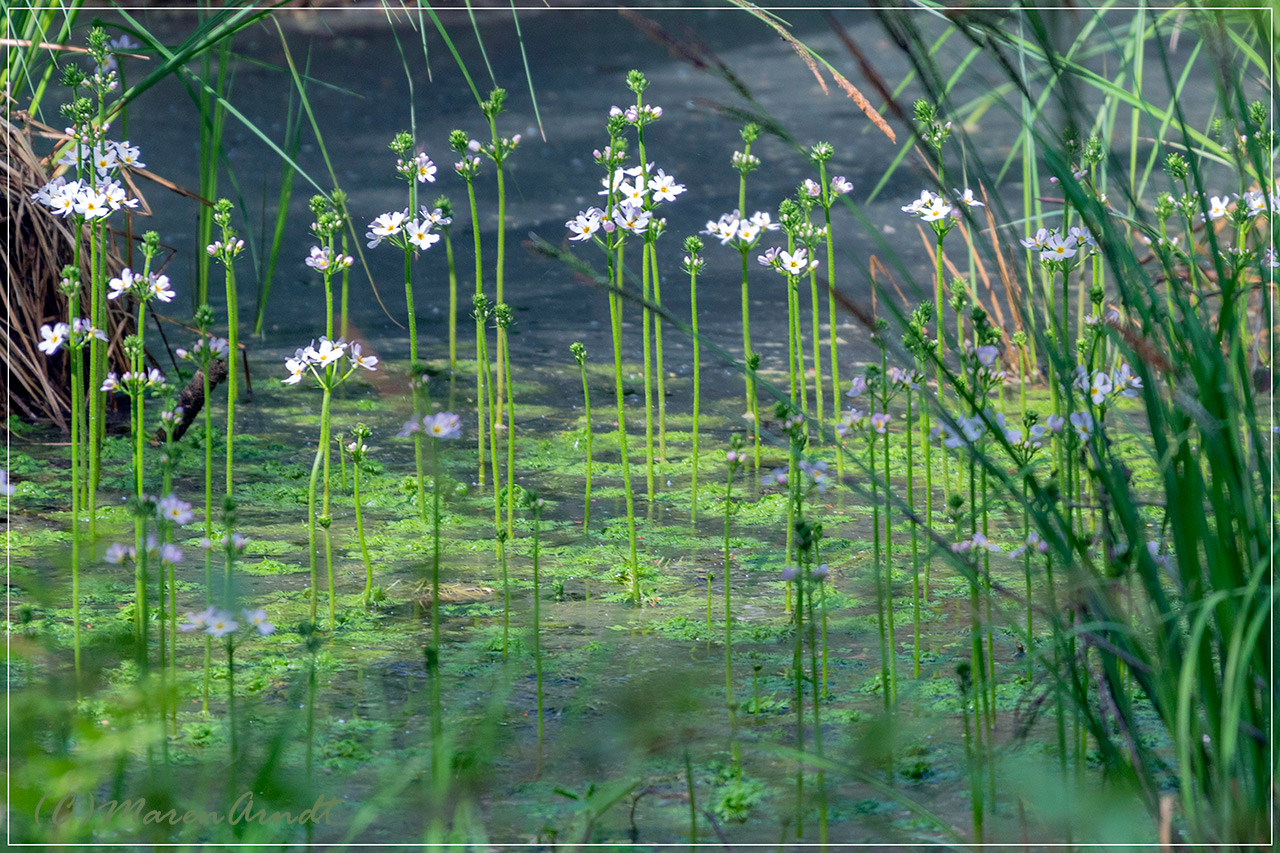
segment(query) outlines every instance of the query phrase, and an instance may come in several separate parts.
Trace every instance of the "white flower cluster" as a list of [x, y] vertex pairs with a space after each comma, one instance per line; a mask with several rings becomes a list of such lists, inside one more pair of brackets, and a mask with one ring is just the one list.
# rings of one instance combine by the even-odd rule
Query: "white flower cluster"
[[308, 347], [296, 349], [294, 357], [286, 359], [285, 365], [290, 375], [281, 381], [285, 384], [296, 384], [301, 381], [304, 373], [309, 369], [323, 385], [324, 381], [316, 369], [322, 370], [337, 363], [345, 356], [351, 361], [347, 375], [357, 367], [374, 371], [379, 360], [376, 356], [362, 354], [362, 346], [358, 343], [349, 344], [342, 339], [334, 341], [322, 336], [317, 347], [315, 340]]
[[[369, 230], [366, 234], [367, 247], [374, 248], [386, 240], [403, 249], [414, 248], [424, 251], [440, 240], [440, 235], [433, 233], [433, 229], [451, 224], [451, 218], [443, 215], [441, 208], [431, 209], [424, 206], [419, 209], [417, 218], [411, 220], [409, 209], [381, 214], [369, 225]], [[327, 253], [324, 259], [317, 257], [318, 247], [314, 247], [307, 265], [324, 270], [311, 261], [327, 260]], [[341, 261], [350, 267], [351, 259], [338, 256], [331, 262]]]
[[1066, 235], [1061, 235], [1055, 230], [1040, 228], [1033, 237], [1019, 239], [1022, 246], [1030, 251], [1038, 252], [1041, 261], [1067, 261], [1081, 251], [1086, 256], [1098, 250], [1098, 243], [1088, 228], [1077, 226], [1070, 227]]
[[44, 324], [40, 327], [41, 340], [37, 345], [38, 349], [48, 356], [52, 356], [63, 346], [78, 348], [84, 345], [91, 337], [107, 343], [108, 339], [104, 331], [93, 326], [89, 318], [75, 318], [72, 326], [63, 321], [52, 325]]
[[763, 233], [767, 231], [775, 231], [780, 229], [780, 225], [772, 221], [769, 212], [757, 211], [744, 219], [737, 209], [730, 213], [722, 214], [718, 220], [707, 221], [705, 229], [699, 233], [706, 234], [719, 240], [722, 246], [732, 244], [741, 251], [747, 251], [754, 247]]
[[[146, 166], [139, 159], [139, 149], [126, 142], [104, 140], [92, 145], [77, 141], [56, 161], [60, 165], [67, 165], [80, 169], [93, 169], [95, 177], [69, 181], [61, 175], [48, 183], [30, 197], [48, 208], [56, 215], [66, 217], [74, 214], [89, 220], [103, 218], [122, 208], [136, 208], [139, 201], [128, 197], [119, 179], [112, 177], [122, 168], [141, 168]], [[67, 134], [75, 140], [75, 130], [67, 127]]]
[[107, 296], [108, 300], [114, 300], [125, 294], [131, 294], [144, 303], [154, 298], [166, 303], [171, 302], [175, 294], [167, 275], [151, 273], [147, 275], [136, 274], [129, 268], [125, 268], [120, 275], [109, 280], [109, 291]]

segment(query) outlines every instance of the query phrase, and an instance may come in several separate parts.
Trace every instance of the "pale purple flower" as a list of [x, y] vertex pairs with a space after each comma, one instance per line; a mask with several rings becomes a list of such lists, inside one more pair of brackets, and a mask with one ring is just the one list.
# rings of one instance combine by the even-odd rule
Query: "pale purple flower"
[[423, 428], [426, 434], [434, 438], [444, 440], [460, 438], [461, 434], [461, 421], [459, 416], [450, 412], [443, 412], [424, 417], [423, 422]]
[[209, 615], [205, 623], [205, 632], [215, 637], [222, 637], [236, 630], [239, 626], [230, 613], [218, 610]]
[[1071, 414], [1069, 420], [1078, 438], [1082, 441], [1088, 440], [1093, 430], [1093, 420], [1091, 415], [1087, 412], [1076, 412]]
[[14, 494], [16, 490], [16, 486], [10, 482], [9, 472], [5, 469], [0, 469], [0, 495], [9, 496]]
[[122, 563], [127, 559], [134, 559], [136, 555], [136, 551], [134, 547], [120, 543], [114, 543], [109, 545], [104, 556], [105, 561], [112, 564], [118, 564]]
[[191, 505], [181, 500], [171, 493], [162, 498], [156, 505], [157, 518], [175, 524], [184, 525], [190, 522], [194, 516]]
[[186, 615], [187, 622], [179, 626], [180, 630], [188, 633], [193, 631], [206, 629], [212, 620], [216, 618], [218, 614], [217, 609], [211, 606], [205, 610], [198, 613], [188, 612]]
[[266, 618], [266, 611], [262, 609], [243, 609], [242, 614], [244, 619], [247, 623], [258, 631], [261, 636], [266, 636], [275, 632], [275, 626], [268, 622]]

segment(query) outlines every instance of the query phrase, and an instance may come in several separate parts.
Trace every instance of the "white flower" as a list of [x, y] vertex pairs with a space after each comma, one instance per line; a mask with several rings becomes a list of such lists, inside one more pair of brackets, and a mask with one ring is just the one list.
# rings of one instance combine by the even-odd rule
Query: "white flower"
[[79, 182], [77, 181], [56, 186], [52, 184], [46, 186], [36, 197], [44, 194], [43, 199], [45, 204], [57, 215], [65, 217], [75, 212], [76, 201], [80, 190]]
[[86, 188], [77, 194], [74, 206], [74, 212], [83, 216], [87, 219], [93, 219], [107, 217], [111, 212], [111, 208], [105, 194]]
[[954, 215], [954, 209], [950, 202], [939, 196], [934, 196], [931, 201], [921, 206], [916, 214], [925, 222], [934, 222]]
[[732, 213], [722, 214], [717, 221], [708, 220], [705, 229], [699, 233], [707, 234], [720, 240], [722, 245], [727, 245], [734, 237], [740, 226], [737, 210]]
[[958, 200], [964, 205], [972, 207], [985, 207], [984, 203], [975, 199], [971, 188], [966, 188], [962, 191], [957, 189], [953, 190]]
[[821, 196], [822, 190], [821, 186], [815, 181], [811, 179], [805, 179], [803, 186], [805, 192], [808, 196], [816, 198]]
[[566, 227], [571, 233], [570, 239], [576, 241], [585, 241], [601, 228], [601, 219], [603, 212], [597, 208], [593, 207], [581, 212], [572, 220], [566, 222]]
[[442, 208], [427, 209], [424, 205], [419, 212], [419, 216], [433, 227], [442, 227], [449, 226], [452, 222], [452, 218], [444, 215]]
[[902, 211], [913, 216], [920, 215], [921, 211], [927, 206], [932, 205], [936, 196], [928, 190], [922, 190], [919, 198], [901, 207]]
[[308, 257], [305, 261], [306, 265], [322, 272], [328, 269], [331, 264], [329, 247], [311, 246]]
[[1089, 388], [1089, 395], [1094, 405], [1100, 405], [1106, 400], [1106, 396], [1113, 390], [1113, 386], [1110, 376], [1104, 371], [1096, 371]]
[[110, 300], [114, 300], [119, 297], [134, 290], [136, 285], [140, 281], [140, 277], [135, 277], [130, 268], [126, 268], [121, 271], [120, 276], [111, 278], [108, 283], [110, 290], [107, 297]]
[[113, 143], [117, 160], [120, 164], [129, 168], [145, 168], [147, 165], [139, 160], [140, 152], [139, 147], [133, 146], [126, 140], [118, 143]]
[[424, 153], [419, 153], [416, 157], [414, 162], [415, 166], [415, 177], [419, 183], [430, 182], [434, 182], [436, 178], [437, 167], [429, 157]]
[[375, 356], [370, 355], [368, 356], [362, 355], [361, 348], [361, 343], [352, 343], [349, 355], [352, 364], [367, 370], [375, 370], [379, 359]]
[[854, 188], [852, 183], [843, 176], [834, 176], [831, 181], [831, 191], [832, 195], [842, 195], [850, 193]]
[[776, 231], [780, 229], [781, 225], [772, 221], [769, 213], [764, 211], [755, 211], [749, 218], [750, 223], [758, 227], [764, 231]]
[[737, 228], [736, 239], [742, 243], [749, 246], [755, 243], [761, 233], [761, 227], [748, 220], [742, 220], [737, 222]]
[[370, 225], [366, 237], [369, 241], [366, 246], [373, 249], [385, 239], [400, 233], [403, 227], [407, 215], [400, 210], [379, 215]]
[[799, 275], [817, 266], [816, 260], [810, 265], [805, 248], [799, 248], [793, 253], [782, 251], [778, 256], [782, 269], [789, 275]]
[[117, 165], [117, 152], [114, 143], [107, 143], [95, 147], [93, 151], [92, 160], [94, 166], [99, 173], [104, 175]]
[[53, 356], [66, 341], [70, 328], [66, 322], [59, 322], [52, 326], [45, 324], [41, 326], [40, 332], [42, 339], [37, 348], [48, 356]]
[[1043, 251], [1053, 232], [1045, 228], [1039, 228], [1033, 237], [1019, 239], [1021, 244], [1027, 250]]
[[303, 352], [303, 357], [309, 362], [314, 363], [320, 367], [326, 367], [338, 361], [345, 353], [347, 344], [340, 340], [336, 342], [321, 336], [319, 349], [310, 344]]
[[1133, 373], [1128, 363], [1122, 363], [1113, 376], [1113, 384], [1122, 396], [1131, 398], [1139, 396], [1143, 388], [1143, 383], [1141, 377]]
[[1260, 214], [1266, 213], [1267, 207], [1267, 203], [1266, 194], [1259, 190], [1246, 193], [1243, 198], [1249, 216], [1254, 217]]
[[300, 358], [287, 358], [285, 364], [286, 368], [289, 372], [289, 376], [282, 380], [283, 384], [297, 384], [302, 378], [307, 366], [306, 361]]
[[170, 280], [168, 276], [162, 274], [157, 276], [153, 275], [149, 284], [148, 289], [150, 296], [157, 298], [161, 301], [166, 303], [171, 302], [175, 295], [175, 291], [170, 287]]
[[659, 169], [656, 176], [651, 180], [650, 185], [653, 195], [653, 201], [664, 202], [674, 201], [677, 196], [685, 191], [685, 185], [675, 183], [674, 178], [665, 174], [663, 170]]
[[405, 232], [410, 243], [421, 250], [425, 250], [441, 239], [439, 235], [431, 233], [431, 224], [425, 221], [415, 220], [405, 226]]
[[1090, 249], [1095, 250], [1099, 247], [1096, 240], [1088, 228], [1078, 226], [1072, 226], [1068, 232], [1067, 243], [1073, 242], [1078, 251], [1085, 251]]
[[128, 198], [120, 181], [111, 181], [101, 185], [102, 194], [106, 197], [108, 206], [114, 211], [124, 207], [131, 208], [137, 208], [139, 200]]
[[1082, 441], [1088, 440], [1091, 434], [1093, 426], [1093, 421], [1091, 415], [1087, 412], [1078, 412], [1070, 414], [1070, 422], [1078, 438]]
[[85, 335], [94, 337], [104, 342], [108, 342], [108, 338], [104, 331], [93, 326], [91, 320], [87, 318], [74, 318], [72, 326], [72, 330], [77, 338]]
[[1227, 213], [1227, 206], [1230, 200], [1228, 196], [1215, 196], [1210, 199], [1207, 215], [1209, 222], [1224, 217]]
[[615, 223], [623, 229], [636, 234], [641, 234], [647, 229], [652, 215], [647, 211], [643, 210], [640, 205], [630, 202], [623, 202], [616, 207], [613, 218]]
[[643, 203], [645, 196], [649, 193], [649, 189], [645, 184], [645, 180], [644, 176], [636, 176], [634, 182], [623, 182], [618, 189], [620, 197], [623, 202], [631, 202], [637, 204]]
[[[109, 372], [105, 378], [99, 390], [104, 393], [110, 392], [119, 387], [119, 378], [115, 372]], [[131, 374], [125, 374], [127, 378]]]
[[1065, 260], [1073, 257], [1077, 250], [1055, 233], [1048, 238], [1041, 249], [1040, 260]]

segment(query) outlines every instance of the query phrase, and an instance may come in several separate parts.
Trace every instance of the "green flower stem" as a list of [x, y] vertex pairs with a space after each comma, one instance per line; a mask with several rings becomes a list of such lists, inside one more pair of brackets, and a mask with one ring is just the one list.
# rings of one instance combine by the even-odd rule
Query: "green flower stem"
[[449, 361], [451, 376], [457, 372], [457, 321], [458, 299], [458, 286], [454, 255], [450, 234], [450, 228], [446, 226], [442, 229], [447, 261], [449, 288]]
[[[228, 319], [228, 343], [227, 412], [225, 470], [225, 486], [224, 493], [227, 498], [233, 496], [234, 424], [234, 409], [237, 396], [238, 348], [238, 313], [236, 280], [232, 263], [229, 259], [225, 266], [225, 279]], [[327, 452], [327, 438], [324, 446]]]
[[[796, 600], [794, 611], [795, 629], [795, 639], [793, 655], [793, 666], [795, 693], [796, 731], [796, 748], [798, 754], [803, 755], [805, 751], [803, 686], [804, 678], [803, 674], [804, 602], [804, 583], [802, 574], [798, 573], [794, 584]], [[796, 838], [801, 838], [803, 834], [803, 818], [806, 807], [803, 792], [804, 761], [798, 761], [796, 772]]]
[[[420, 423], [423, 416], [422, 403], [419, 392], [417, 329], [411, 278], [412, 251], [407, 246], [404, 253], [404, 277], [408, 322], [410, 353], [409, 368], [410, 395], [412, 400], [414, 421]], [[414, 446], [416, 481], [416, 495], [420, 518], [426, 523], [427, 518], [425, 487], [425, 464], [421, 442], [415, 438]], [[327, 446], [325, 451], [326, 465], [326, 486], [328, 477], [327, 467], [328, 453]]]
[[[506, 498], [506, 530], [509, 538], [514, 538], [514, 527], [513, 529], [515, 484], [514, 476], [515, 454], [515, 417], [514, 386], [511, 379], [510, 349], [504, 347], [501, 355], [504, 371], [506, 388], [508, 396], [506, 408], [507, 426], [506, 449], [507, 449], [506, 472], [507, 493]], [[505, 325], [499, 325], [498, 334], [505, 339], [507, 329]]]
[[821, 356], [820, 314], [816, 269], [811, 269], [809, 274], [811, 297], [811, 334], [813, 361], [815, 376], [815, 415], [818, 427], [812, 434], [816, 437], [821, 435], [824, 416], [823, 386]]
[[[322, 465], [322, 460], [326, 453], [329, 443], [329, 419], [331, 390], [326, 386], [323, 391], [321, 419], [321, 432], [311, 472], [308, 490], [308, 546], [311, 590], [310, 603], [310, 622], [316, 625], [318, 609], [318, 567], [316, 533], [316, 488]], [[227, 590], [228, 601], [230, 596], [230, 563], [228, 563]]]
[[[430, 438], [431, 449], [433, 488], [432, 525], [433, 548], [432, 555], [432, 598], [431, 605], [432, 647], [436, 655], [436, 669], [438, 682], [439, 652], [441, 648], [439, 610], [440, 545], [441, 466], [439, 456], [440, 439]], [[434, 699], [439, 700], [438, 688]], [[439, 720], [434, 718], [433, 723], [438, 725]]]
[[623, 248], [620, 244], [616, 257], [609, 255], [611, 281], [616, 274], [616, 289], [610, 292], [610, 303], [615, 369], [615, 389], [618, 418], [618, 435], [625, 490], [631, 575], [631, 596], [633, 603], [638, 606], [640, 601], [639, 574], [634, 513], [634, 502], [626, 428], [622, 366], [622, 307], [620, 293], [622, 286]]
[[692, 458], [691, 491], [691, 522], [696, 524], [698, 507], [699, 432], [700, 412], [700, 341], [698, 333], [697, 284], [697, 270], [695, 266], [690, 273], [691, 326], [692, 330], [693, 364]]
[[[92, 336], [88, 341], [89, 353], [89, 400], [87, 426], [85, 438], [88, 454], [88, 467], [86, 487], [86, 495], [88, 522], [88, 539], [91, 545], [96, 539], [96, 492], [100, 477], [101, 430], [105, 396], [99, 389], [105, 376], [104, 360], [110, 357], [107, 346]], [[99, 319], [105, 312], [105, 307], [100, 304], [103, 297], [97, 280], [98, 228], [96, 221], [90, 224], [90, 314], [95, 328], [106, 329], [105, 322], [100, 324]], [[77, 235], [83, 230], [83, 219], [78, 217], [76, 221]]]
[[881, 667], [881, 685], [885, 712], [889, 711], [891, 703], [889, 648], [886, 634], [884, 582], [882, 578], [883, 569], [881, 559], [881, 537], [879, 486], [877, 473], [875, 432], [871, 431], [868, 437], [869, 445], [869, 468], [872, 496], [873, 522], [873, 571], [876, 593], [877, 615], [877, 629]]
[[353, 459], [352, 464], [356, 528], [362, 558], [366, 571], [366, 583], [362, 597], [366, 606], [371, 602], [373, 589], [373, 571], [370, 556], [368, 551], [362, 516], [361, 477], [361, 463]]
[[[930, 439], [931, 419], [927, 403], [923, 399], [920, 406], [920, 438], [923, 451], [923, 464], [925, 476], [925, 522], [926, 530], [931, 529], [933, 521], [934, 492], [933, 488], [932, 443]], [[927, 547], [925, 555], [925, 570], [923, 596], [925, 603], [929, 600], [931, 581], [931, 572], [933, 551], [932, 547]], [[924, 376], [925, 360], [922, 356], [920, 360], [921, 374], [921, 383], [925, 383]]]
[[649, 256], [652, 250], [652, 242], [646, 237], [642, 245], [642, 340], [645, 413], [646, 481], [647, 497], [650, 502], [654, 501], [655, 489], [653, 428], [653, 388], [651, 342], [651, 329], [652, 317], [648, 305], [651, 295], [651, 286]]
[[[212, 542], [213, 449], [211, 384], [209, 375], [212, 362], [209, 337], [205, 335], [202, 342], [202, 350], [206, 355], [202, 362], [204, 435], [205, 477], [204, 535]], [[208, 713], [211, 661], [211, 636], [205, 633], [202, 681], [202, 711]], [[206, 588], [205, 607], [213, 605], [212, 548], [205, 548], [204, 560]]]
[[497, 454], [496, 420], [492, 413], [495, 403], [495, 392], [489, 358], [484, 320], [482, 316], [479, 322], [480, 336], [477, 340], [479, 348], [479, 363], [482, 369], [482, 425], [486, 424], [490, 434], [489, 449], [492, 475], [494, 506], [494, 524], [497, 554], [503, 581], [503, 660], [507, 657], [509, 645], [509, 628], [510, 596], [505, 545], [507, 537], [501, 518], [502, 505]]
[[[501, 305], [504, 301], [505, 229], [505, 181], [502, 161], [497, 161], [496, 166], [498, 197], [497, 253], [495, 270], [496, 290], [496, 303]], [[506, 391], [504, 374], [499, 373], [497, 380], [497, 398], [495, 416], [501, 422]], [[497, 344], [496, 357], [500, 364], [506, 359], [507, 335], [505, 328], [500, 328], [497, 333]], [[494, 142], [497, 143], [496, 129], [494, 129]], [[495, 127], [491, 118], [490, 125]], [[512, 437], [508, 436], [509, 442]]]
[[[322, 428], [325, 436], [323, 444], [322, 497], [322, 516], [325, 520], [323, 527], [325, 559], [329, 598], [329, 622], [331, 627], [336, 625], [336, 595], [332, 553], [330, 504], [331, 500], [331, 428], [328, 422], [330, 413], [326, 411], [323, 415], [325, 422]], [[333, 323], [332, 292], [329, 276], [324, 281], [326, 294], [327, 324], [331, 340]], [[335, 364], [326, 368], [326, 385], [332, 387], [337, 370]]]
[[[81, 512], [81, 473], [80, 438], [84, 396], [82, 370], [79, 346], [71, 346], [69, 350], [71, 382], [70, 430], [72, 476], [71, 481], [72, 545], [72, 601], [74, 666], [77, 696], [79, 698], [81, 671], [80, 593], [80, 557], [79, 550], [81, 534], [80, 518]], [[72, 329], [79, 311], [79, 284], [69, 295], [68, 324]]]
[[[749, 322], [748, 257], [748, 250], [742, 249], [741, 254], [742, 267], [741, 282], [741, 302], [744, 362], [747, 366], [746, 374], [746, 401], [753, 423], [754, 445], [754, 465], [758, 469], [760, 465], [761, 452], [758, 404], [755, 377], [755, 372], [750, 369], [751, 351], [751, 342]], [[745, 177], [743, 177], [740, 186], [740, 199], [745, 187]]]
[[[341, 318], [340, 323], [341, 337], [347, 340], [349, 333], [349, 290], [350, 266], [343, 265], [340, 304]], [[348, 257], [348, 236], [344, 230], [342, 237], [342, 254]]]
[[[825, 161], [819, 161], [820, 181], [822, 187], [825, 229], [824, 241], [826, 246], [829, 337], [829, 355], [832, 381], [831, 392], [832, 417], [838, 417], [841, 410], [837, 329], [837, 317], [835, 292], [834, 244], [831, 238], [831, 209], [832, 201], [829, 184], [826, 178]], [[839, 451], [836, 455], [837, 478], [842, 481], [844, 476], [844, 454]]]
[[[654, 323], [655, 346], [658, 407], [659, 457], [662, 461], [666, 462], [666, 411], [665, 374], [662, 339], [663, 324], [660, 317], [656, 317]], [[655, 243], [650, 246], [650, 257], [652, 268], [652, 294], [654, 304], [660, 308], [662, 304], [660, 288], [660, 280]]]
[[[481, 355], [484, 349], [485, 330], [482, 319], [476, 318], [476, 364], [475, 368], [476, 388], [478, 467], [478, 484], [482, 490], [486, 483], [485, 461], [486, 403], [483, 390], [484, 382], [482, 375]], [[474, 243], [475, 273], [475, 296], [483, 295], [482, 252], [480, 229], [477, 216], [477, 207], [473, 181], [469, 176], [466, 180]]]
[[724, 606], [725, 618], [724, 640], [725, 646], [725, 681], [726, 699], [732, 735], [731, 750], [739, 782], [742, 776], [740, 748], [736, 738], [736, 703], [733, 696], [732, 677], [732, 617], [730, 577], [731, 573], [730, 546], [730, 522], [733, 506], [732, 489], [736, 463], [731, 463], [728, 467], [725, 498], [723, 567]]
[[[921, 641], [920, 626], [920, 596], [921, 590], [919, 540], [919, 524], [911, 523], [913, 635], [913, 677], [920, 678]], [[912, 390], [910, 386], [905, 389], [906, 405], [905, 423], [907, 482], [907, 499], [912, 517], [916, 515], [913, 421], [912, 414]]]
[[[890, 451], [890, 431], [886, 422], [884, 434], [884, 478], [885, 488], [884, 511], [884, 545], [885, 587], [887, 610], [887, 629], [888, 633], [890, 676], [889, 687], [891, 703], [896, 703], [897, 693], [896, 640], [893, 591], [893, 543], [891, 518], [892, 495]], [[881, 380], [883, 413], [889, 414], [889, 387], [887, 377], [887, 347], [881, 346]]]
[[[814, 751], [820, 762], [824, 756], [820, 711], [820, 696], [819, 673], [817, 657], [817, 642], [813, 592], [811, 589], [806, 597], [806, 604], [808, 611], [808, 640], [810, 655], [810, 680], [813, 697], [812, 707]], [[825, 771], [820, 763], [817, 774], [819, 822], [819, 842], [824, 849], [828, 841], [828, 820], [825, 784]], [[819, 591], [823, 588], [822, 582], [818, 581]]]
[[[946, 349], [943, 316], [943, 265], [944, 233], [938, 231], [935, 256], [935, 307], [936, 313], [935, 320], [937, 336], [937, 360], [935, 364], [935, 373], [938, 397], [941, 401], [944, 386], [943, 377], [943, 363]], [[949, 475], [948, 455], [944, 444], [940, 449], [944, 501], [944, 506], [949, 503], [951, 490]]]
[[580, 365], [586, 423], [586, 452], [583, 529], [588, 529], [591, 501], [591, 485], [593, 462], [593, 436], [589, 389], [585, 364], [585, 360]]

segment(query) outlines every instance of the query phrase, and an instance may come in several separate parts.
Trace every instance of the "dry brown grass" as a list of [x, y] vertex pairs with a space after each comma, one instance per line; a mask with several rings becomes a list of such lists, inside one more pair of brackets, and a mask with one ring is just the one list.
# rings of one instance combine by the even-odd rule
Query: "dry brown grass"
[[[74, 262], [76, 236], [72, 223], [56, 216], [30, 197], [49, 180], [48, 169], [32, 148], [31, 132], [57, 135], [55, 131], [26, 118], [23, 128], [0, 116], [0, 146], [4, 199], [0, 212], [5, 238], [3, 257], [3, 288], [0, 292], [0, 335], [5, 343], [0, 353], [3, 364], [0, 380], [5, 402], [2, 416], [16, 415], [26, 420], [53, 422], [65, 430], [70, 403], [69, 360], [64, 350], [49, 358], [38, 350], [40, 325], [67, 320], [67, 298], [58, 290], [63, 267]], [[116, 369], [126, 369], [119, 344], [134, 328], [127, 306], [109, 303], [107, 328]], [[88, 316], [88, 260], [86, 251], [81, 259], [82, 281], [86, 283], [81, 296], [82, 316]], [[119, 252], [112, 248], [106, 258], [107, 271], [113, 274], [123, 268]]]

